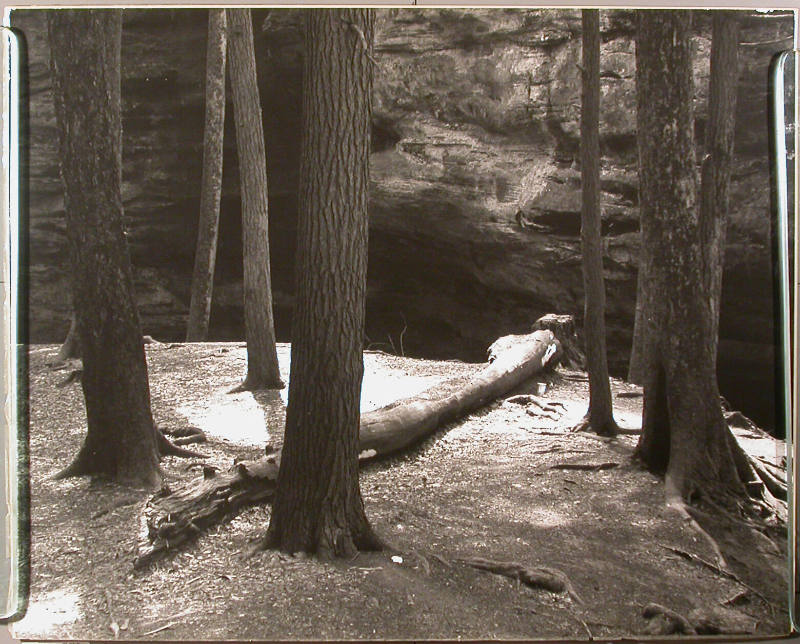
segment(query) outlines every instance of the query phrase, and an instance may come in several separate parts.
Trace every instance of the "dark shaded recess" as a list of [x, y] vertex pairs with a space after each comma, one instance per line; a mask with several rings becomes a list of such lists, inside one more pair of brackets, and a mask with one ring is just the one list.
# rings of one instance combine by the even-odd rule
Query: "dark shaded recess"
[[636, 160], [636, 139], [635, 134], [607, 134], [600, 137], [600, 150], [602, 156], [611, 157], [617, 157], [631, 163]]
[[402, 138], [401, 134], [393, 123], [387, 118], [374, 114], [372, 123], [371, 144], [371, 152], [378, 152], [386, 150], [393, 149]]
[[[493, 330], [500, 321], [507, 321], [506, 333], [527, 333], [538, 312], [547, 310], [550, 305], [527, 292], [501, 292], [486, 286], [475, 278], [470, 258], [456, 247], [443, 244], [434, 249], [432, 240], [426, 240], [426, 250], [421, 254], [419, 241], [408, 236], [387, 235], [375, 230], [370, 238], [367, 313], [365, 342], [373, 348], [401, 352], [400, 336], [403, 332], [402, 351], [406, 356], [434, 359], [458, 359], [482, 363], [486, 358], [485, 350], [492, 341]], [[464, 320], [467, 316], [472, 322], [470, 333], [464, 334]], [[453, 264], [461, 264], [461, 270], [453, 270]]]
[[[624, 181], [615, 179], [605, 179], [601, 178], [601, 189], [605, 192], [622, 198], [634, 206], [638, 206], [639, 202], [638, 185]], [[638, 222], [637, 227], [638, 230]]]
[[[580, 237], [581, 221], [580, 212], [548, 211], [543, 210], [537, 212], [532, 216], [528, 215], [525, 219], [529, 223], [546, 230], [548, 234], [563, 237]], [[639, 219], [611, 212], [605, 212], [601, 224], [602, 236], [612, 236], [639, 231]]]
[[636, 10], [630, 9], [617, 9], [604, 12], [607, 23], [607, 28], [601, 31], [601, 41], [606, 42], [622, 36], [631, 36], [635, 35], [637, 26]]

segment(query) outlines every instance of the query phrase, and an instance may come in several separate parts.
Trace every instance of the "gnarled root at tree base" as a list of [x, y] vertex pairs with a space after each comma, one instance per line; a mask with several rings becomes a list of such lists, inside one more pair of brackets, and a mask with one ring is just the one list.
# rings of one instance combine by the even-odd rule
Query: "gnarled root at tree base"
[[[466, 385], [451, 391], [446, 385], [440, 388], [451, 393], [437, 396], [437, 388], [361, 415], [359, 449], [362, 460], [385, 455], [410, 447], [445, 424], [456, 420], [496, 399], [557, 362], [562, 347], [550, 330], [539, 330], [527, 335], [504, 336], [493, 344], [490, 353], [493, 360]], [[245, 506], [270, 500], [274, 494], [280, 459], [280, 452], [265, 459], [235, 465], [228, 473], [214, 475], [210, 470], [199, 484], [195, 481], [175, 492], [155, 495], [145, 507], [135, 567], [140, 568]]]

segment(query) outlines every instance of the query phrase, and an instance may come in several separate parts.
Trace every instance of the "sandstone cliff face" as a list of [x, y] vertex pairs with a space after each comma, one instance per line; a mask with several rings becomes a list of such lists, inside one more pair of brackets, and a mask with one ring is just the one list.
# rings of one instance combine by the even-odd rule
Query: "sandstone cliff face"
[[[540, 314], [552, 311], [581, 314], [579, 127], [580, 98], [580, 14], [578, 10], [460, 9], [407, 9], [377, 11], [367, 342], [413, 355], [482, 359], [485, 347], [498, 335], [526, 330]], [[188, 304], [202, 159], [203, 91], [206, 17], [203, 10], [125, 10], [123, 44], [124, 156], [123, 196], [145, 331], [165, 340], [183, 337]], [[772, 53], [790, 45], [791, 18], [743, 18], [736, 160], [722, 310], [720, 360], [724, 387], [736, 399], [735, 387], [772, 389], [773, 297], [767, 131], [767, 70]], [[634, 12], [619, 10], [602, 12], [602, 178], [609, 344], [611, 368], [621, 373], [627, 360], [635, 299], [638, 234], [636, 157]], [[277, 329], [280, 340], [289, 340], [299, 151], [303, 45], [300, 11], [275, 9], [254, 11], [270, 183], [270, 221]], [[66, 331], [70, 308], [54, 115], [51, 103], [44, 13], [16, 12], [11, 20], [26, 34], [29, 53], [30, 118], [30, 341], [59, 341]], [[242, 338], [240, 233], [237, 164], [229, 105], [227, 120], [224, 192], [212, 333], [219, 339]], [[708, 15], [697, 13], [695, 130], [701, 142], [705, 119], [709, 48]], [[774, 404], [769, 394], [758, 412], [764, 418]]]

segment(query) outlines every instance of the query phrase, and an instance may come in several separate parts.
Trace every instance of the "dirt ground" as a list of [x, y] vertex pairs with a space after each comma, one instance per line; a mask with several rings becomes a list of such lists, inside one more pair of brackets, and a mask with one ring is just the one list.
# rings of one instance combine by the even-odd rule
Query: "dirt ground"
[[[367, 512], [375, 528], [397, 551], [362, 555], [351, 561], [333, 563], [269, 552], [248, 553], [268, 527], [270, 506], [252, 507], [202, 536], [184, 550], [141, 571], [133, 571], [140, 514], [146, 493], [85, 479], [51, 480], [78, 450], [86, 429], [80, 385], [58, 387], [70, 370], [49, 368], [58, 347], [39, 345], [30, 349], [31, 595], [27, 616], [12, 628], [21, 639], [518, 639], [612, 639], [648, 633], [643, 608], [653, 601], [686, 616], [696, 610], [723, 612], [727, 621], [762, 637], [789, 632], [786, 537], [774, 531], [767, 536], [735, 522], [716, 522], [709, 530], [719, 543], [736, 580], [680, 553], [713, 561], [710, 544], [663, 506], [663, 483], [630, 461], [636, 435], [607, 440], [569, 430], [585, 413], [588, 383], [574, 372], [548, 377], [545, 398], [565, 404], [555, 419], [532, 414], [522, 405], [499, 401], [436, 433], [410, 452], [362, 465], [361, 487]], [[196, 448], [208, 456], [203, 461], [227, 470], [234, 460], [259, 457], [267, 443], [280, 447], [286, 393], [226, 393], [244, 377], [246, 356], [243, 344], [155, 345], [147, 345], [154, 417], [162, 428], [194, 425], [205, 430], [210, 441]], [[367, 352], [363, 408], [370, 409], [422, 391], [450, 378], [467, 378], [482, 365], [417, 360]], [[570, 580], [578, 598], [529, 587], [456, 561], [471, 556], [560, 569]], [[616, 418], [623, 427], [640, 427], [641, 399], [633, 386], [613, 381]], [[198, 477], [198, 459], [169, 458], [162, 460], [166, 480], [172, 488]], [[737, 432], [748, 450], [780, 463], [784, 446], [755, 432]], [[618, 464], [600, 471], [553, 469], [564, 463]], [[289, 347], [279, 346], [284, 379], [288, 378]]]

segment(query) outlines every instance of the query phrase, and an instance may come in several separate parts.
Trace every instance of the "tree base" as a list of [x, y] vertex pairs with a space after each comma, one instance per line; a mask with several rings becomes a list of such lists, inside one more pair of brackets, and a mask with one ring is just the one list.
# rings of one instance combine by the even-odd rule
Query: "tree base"
[[259, 379], [248, 375], [242, 383], [233, 388], [228, 392], [231, 394], [248, 391], [281, 390], [285, 388], [286, 384], [279, 378], [272, 380]]
[[580, 422], [571, 428], [570, 432], [583, 432], [594, 433], [599, 436], [608, 438], [612, 438], [624, 432], [621, 429], [613, 419], [607, 419], [601, 422], [592, 422], [589, 411]]
[[323, 532], [329, 536], [323, 538], [319, 538], [313, 543], [305, 543], [298, 548], [298, 540], [277, 533], [272, 526], [266, 535], [259, 543], [258, 550], [279, 550], [291, 555], [301, 552], [316, 555], [319, 559], [328, 561], [336, 559], [352, 559], [360, 552], [375, 552], [385, 550], [386, 546], [373, 530], [362, 512], [357, 521], [358, 525], [350, 529], [332, 528]]
[[116, 473], [110, 472], [89, 455], [89, 451], [82, 447], [75, 459], [65, 468], [53, 475], [53, 481], [82, 476], [88, 476], [115, 482], [119, 484], [139, 489], [151, 490], [159, 485], [161, 481], [161, 471], [157, 468], [149, 472], [146, 468], [139, 468], [132, 472]]

